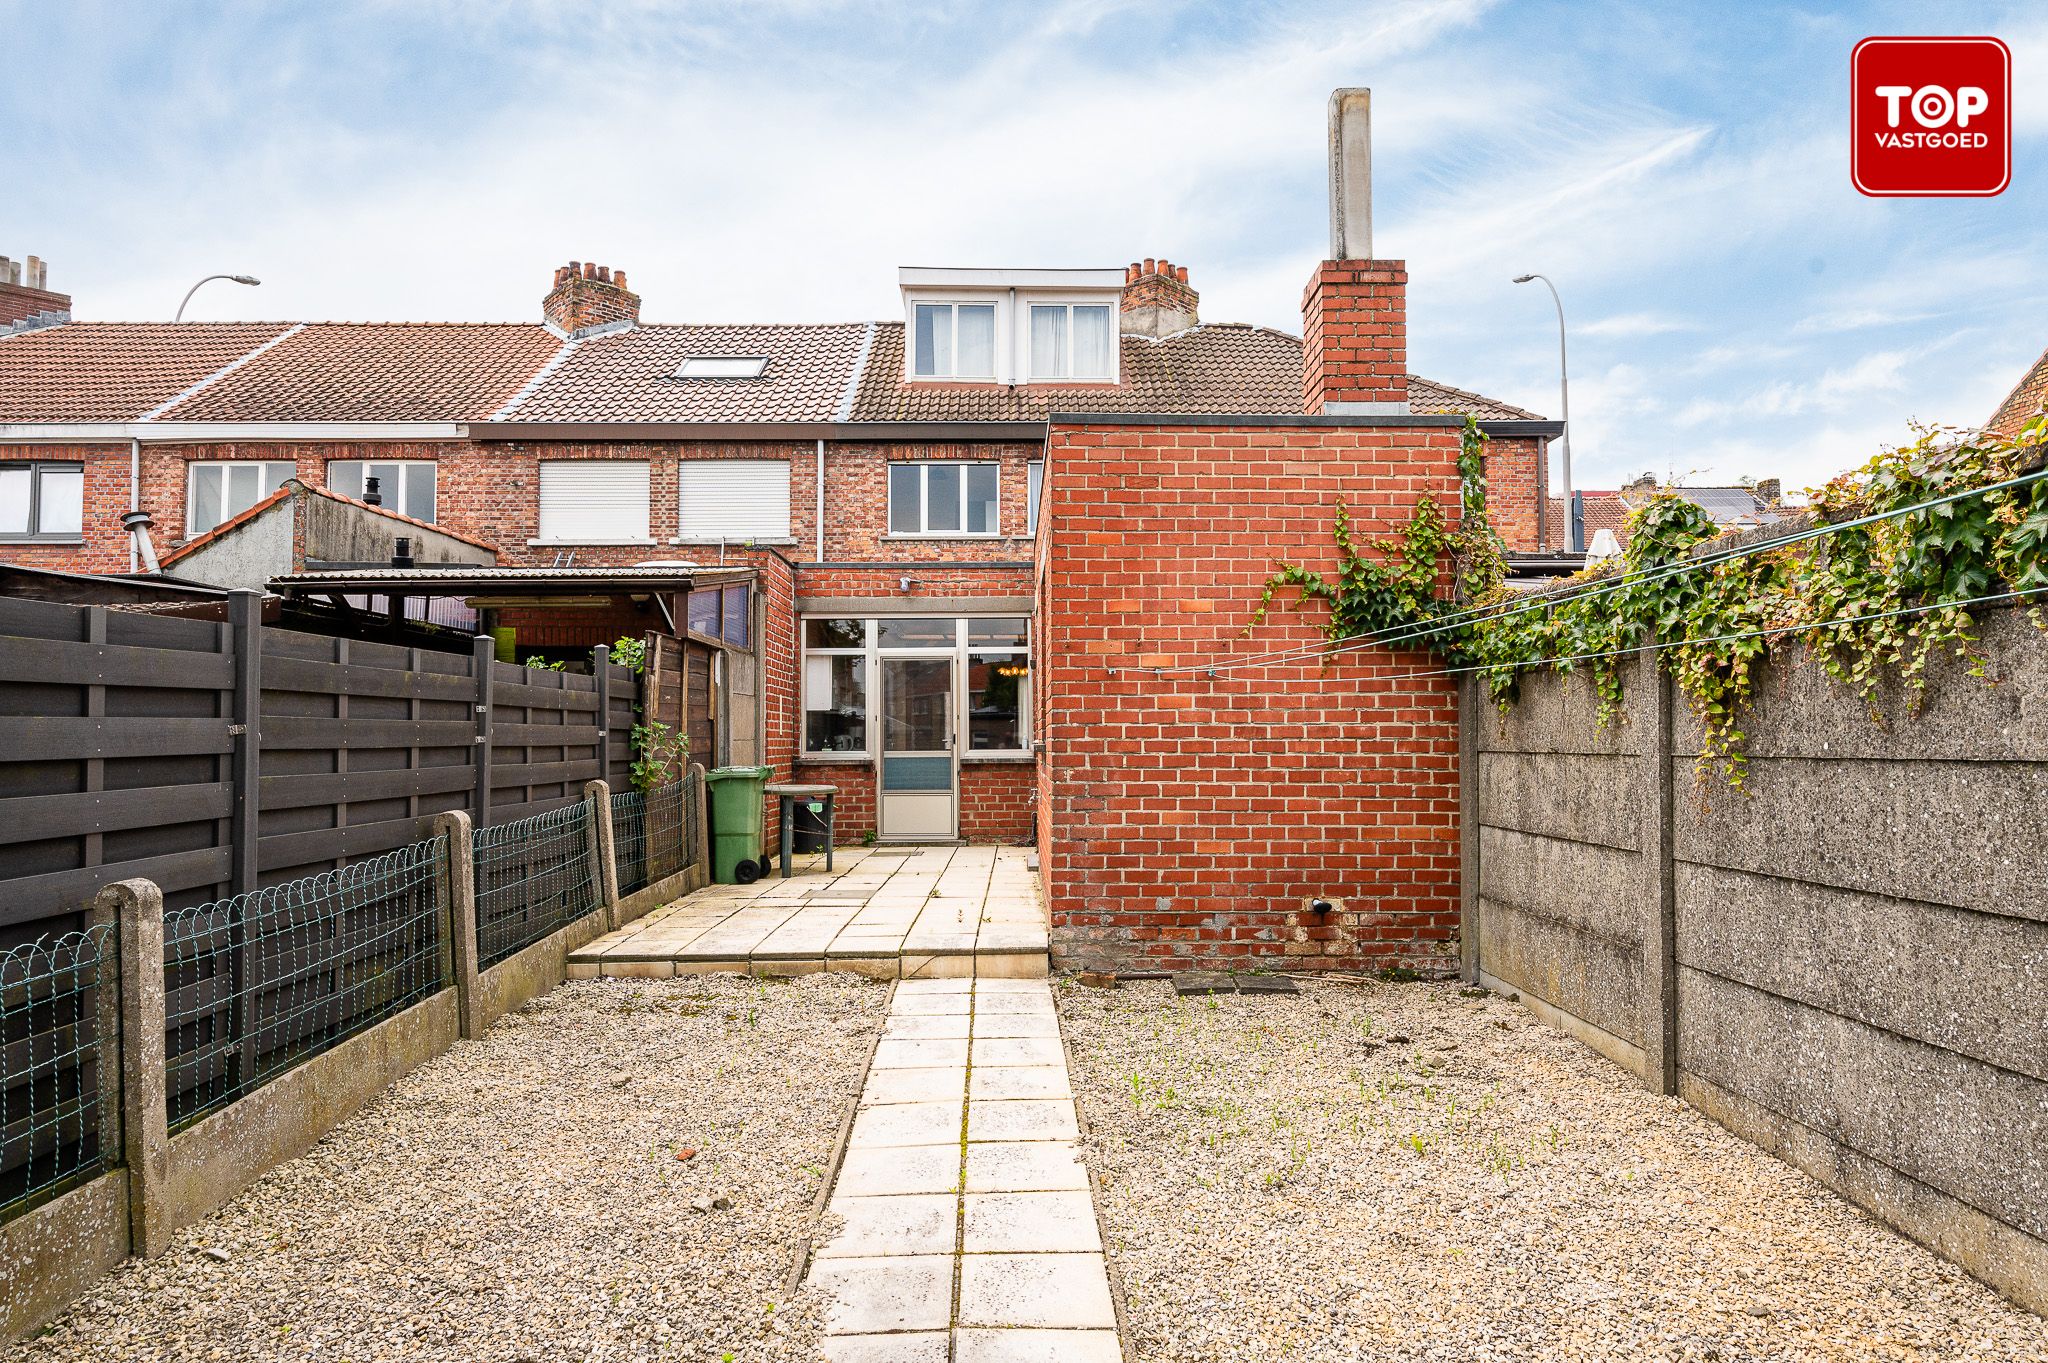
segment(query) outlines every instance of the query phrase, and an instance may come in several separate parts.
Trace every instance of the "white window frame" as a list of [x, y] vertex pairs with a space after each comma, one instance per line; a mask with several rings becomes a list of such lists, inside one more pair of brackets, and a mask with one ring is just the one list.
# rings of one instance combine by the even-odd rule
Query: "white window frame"
[[[283, 481], [297, 476], [296, 462], [289, 460], [193, 460], [187, 462], [187, 477], [185, 513], [185, 539], [189, 541], [218, 528], [276, 492]], [[247, 505], [229, 511], [227, 503], [227, 473], [222, 474], [222, 513], [219, 519], [204, 528], [195, 528], [192, 519], [193, 509], [197, 502], [196, 485], [201, 470], [211, 468], [229, 469], [238, 466], [254, 466], [258, 468], [259, 491], [255, 499]], [[281, 469], [287, 472], [273, 481], [265, 469]]]
[[[1033, 659], [1032, 640], [1035, 621], [1029, 616], [998, 612], [979, 612], [955, 618], [951, 654], [955, 665], [954, 714], [955, 751], [960, 762], [1020, 760], [1032, 756], [1032, 676], [1027, 673], [1019, 690], [1019, 748], [970, 749], [970, 699], [967, 678], [972, 657], [984, 654], [1022, 655], [1028, 666]], [[881, 722], [880, 670], [883, 657], [933, 656], [943, 648], [885, 649], [878, 647], [880, 617], [859, 617], [840, 612], [815, 612], [799, 617], [798, 638], [805, 640], [810, 619], [860, 619], [863, 626], [862, 645], [814, 648], [804, 642], [799, 662], [799, 677], [803, 677], [808, 657], [863, 657], [867, 711], [866, 722], [867, 748], [859, 752], [800, 747], [798, 762], [873, 762], [878, 756], [875, 745]], [[970, 645], [968, 622], [981, 619], [1023, 620], [1025, 639], [1020, 646]], [[799, 692], [799, 745], [807, 743], [808, 722]]]
[[[1120, 357], [1120, 300], [1115, 294], [1100, 295], [1020, 295], [1018, 300], [1015, 344], [1024, 383], [1115, 383], [1119, 381]], [[1074, 351], [1072, 310], [1077, 307], [1105, 307], [1108, 313], [1110, 366], [1107, 374], [1074, 374], [1071, 370]], [[1039, 308], [1058, 308], [1067, 311], [1068, 359], [1069, 372], [1064, 374], [1041, 374], [1036, 371], [1031, 341], [1031, 322], [1033, 310]]]
[[[670, 543], [727, 543], [751, 541], [784, 541], [792, 539], [792, 461], [788, 459], [683, 459], [678, 461], [677, 495], [678, 533]], [[723, 534], [689, 530], [687, 523], [689, 514], [687, 481], [689, 472], [716, 468], [730, 468], [736, 465], [755, 467], [772, 466], [779, 478], [779, 521], [771, 519], [767, 528], [746, 530], [742, 529]]]
[[[380, 486], [381, 509], [412, 516], [409, 510], [411, 485], [421, 476], [422, 469], [429, 483], [429, 514], [423, 517], [412, 517], [430, 524], [438, 523], [438, 460], [332, 459], [325, 464], [328, 489], [339, 492], [335, 485], [334, 471], [337, 466], [354, 465], [364, 470], [358, 481], [367, 481], [367, 469], [373, 465], [397, 467], [399, 474], [399, 485], [395, 491]], [[365, 493], [360, 490], [353, 494], [342, 493], [360, 500]]]
[[[996, 460], [894, 460], [885, 465], [885, 538], [950, 540], [959, 539], [985, 540], [1002, 538], [1003, 499], [1001, 462]], [[929, 496], [929, 471], [933, 467], [952, 467], [961, 469], [959, 518], [961, 529], [930, 531]], [[994, 470], [996, 492], [992, 531], [971, 531], [966, 529], [969, 479], [964, 470], [986, 466]], [[920, 529], [913, 531], [895, 530], [894, 470], [900, 467], [919, 468], [918, 521]]]
[[[539, 460], [536, 474], [535, 503], [537, 535], [526, 542], [531, 546], [556, 545], [573, 546], [645, 546], [654, 544], [649, 527], [651, 519], [651, 462], [645, 460], [600, 459]], [[638, 536], [598, 536], [550, 534], [544, 518], [546, 513], [544, 491], [548, 468], [592, 465], [636, 466], [641, 470], [646, 484], [643, 505], [645, 509], [641, 532]]]
[[1043, 499], [1045, 464], [1044, 459], [1034, 459], [1027, 462], [1027, 536], [1036, 536]]
[[[28, 518], [25, 530], [18, 532], [0, 532], [0, 542], [12, 544], [53, 543], [83, 543], [86, 509], [85, 463], [75, 460], [0, 460], [0, 469], [11, 471], [26, 470], [29, 480]], [[43, 500], [43, 478], [46, 473], [77, 473], [80, 477], [80, 527], [72, 530], [46, 531], [41, 527]]]
[[[907, 381], [926, 383], [996, 383], [1006, 371], [1005, 336], [1007, 331], [1003, 300], [996, 295], [912, 295], [908, 299], [904, 336], [904, 365]], [[916, 370], [917, 309], [928, 306], [950, 308], [952, 325], [950, 353], [955, 367], [948, 373], [920, 374]], [[962, 374], [958, 367], [958, 309], [963, 306], [988, 307], [991, 311], [991, 351], [990, 372], [986, 374]]]
[[744, 355], [697, 355], [684, 358], [678, 366], [674, 377], [687, 380], [706, 379], [755, 379], [764, 377], [771, 357]]

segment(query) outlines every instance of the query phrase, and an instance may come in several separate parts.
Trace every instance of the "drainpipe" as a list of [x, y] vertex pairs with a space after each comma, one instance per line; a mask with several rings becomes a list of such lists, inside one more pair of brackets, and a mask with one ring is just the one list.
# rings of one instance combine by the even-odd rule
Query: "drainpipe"
[[[139, 437], [131, 437], [130, 512], [140, 511], [139, 498]], [[138, 571], [140, 554], [137, 536], [131, 532], [129, 550], [129, 572], [132, 576]], [[151, 570], [155, 571], [154, 564]]]
[[825, 562], [825, 441], [821, 436], [816, 443], [816, 480], [814, 520], [816, 541], [816, 558], [819, 563]]

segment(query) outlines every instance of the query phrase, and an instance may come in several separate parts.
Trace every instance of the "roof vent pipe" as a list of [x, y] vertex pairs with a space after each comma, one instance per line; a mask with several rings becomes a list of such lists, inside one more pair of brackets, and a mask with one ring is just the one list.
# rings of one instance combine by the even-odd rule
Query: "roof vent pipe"
[[379, 477], [372, 475], [365, 477], [362, 501], [368, 506], [381, 506], [382, 502]]
[[160, 563], [149, 532], [152, 521], [150, 513], [143, 510], [134, 510], [123, 514], [121, 521], [123, 528], [130, 533], [133, 545], [138, 554], [143, 571], [152, 574], [160, 572]]
[[405, 536], [394, 537], [394, 547], [391, 559], [391, 567], [401, 569], [408, 569], [416, 566], [412, 550], [412, 538]]

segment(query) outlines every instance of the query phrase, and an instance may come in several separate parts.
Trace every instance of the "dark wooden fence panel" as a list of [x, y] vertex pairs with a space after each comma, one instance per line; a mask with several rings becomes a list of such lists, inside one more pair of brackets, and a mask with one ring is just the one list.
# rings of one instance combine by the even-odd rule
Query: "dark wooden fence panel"
[[[157, 881], [173, 911], [328, 870], [422, 840], [428, 816], [458, 807], [477, 811], [479, 775], [489, 776], [488, 825], [509, 822], [576, 801], [585, 782], [601, 775], [628, 786], [638, 678], [615, 664], [608, 673], [609, 713], [601, 717], [598, 678], [489, 663], [490, 705], [480, 711], [479, 653], [449, 653], [261, 627], [245, 609], [241, 627], [257, 647], [238, 654], [235, 624], [164, 617], [117, 609], [0, 598], [0, 949], [85, 926], [84, 907], [105, 883], [138, 875]], [[261, 703], [238, 710], [245, 678]]]
[[231, 876], [227, 842], [234, 664], [228, 625], [26, 600], [0, 599], [0, 949], [84, 926], [83, 907], [104, 883], [137, 875], [158, 881], [172, 906], [201, 902], [225, 892]]

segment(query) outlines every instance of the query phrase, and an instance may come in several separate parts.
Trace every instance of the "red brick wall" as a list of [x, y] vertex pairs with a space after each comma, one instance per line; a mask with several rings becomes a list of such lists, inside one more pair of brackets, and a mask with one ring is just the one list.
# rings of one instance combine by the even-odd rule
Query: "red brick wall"
[[1303, 300], [1303, 411], [1312, 414], [1322, 413], [1330, 402], [1405, 402], [1408, 396], [1405, 342], [1406, 262], [1395, 260], [1322, 261], [1305, 290]]
[[963, 762], [960, 769], [960, 837], [971, 843], [1019, 844], [1032, 842], [1036, 811], [1036, 771], [1030, 762]]
[[[1184, 664], [1319, 643], [1320, 612], [1278, 611], [1247, 638], [1242, 632], [1276, 557], [1332, 569], [1331, 504], [1342, 495], [1364, 537], [1398, 530], [1423, 492], [1457, 514], [1456, 430], [1429, 427], [1259, 428], [1108, 425], [1052, 429], [1050, 528], [1044, 539], [1040, 687], [1044, 717], [1042, 852], [1057, 952], [1066, 964], [1150, 969], [1263, 963], [1309, 969], [1445, 964], [1458, 910], [1456, 703], [1450, 678], [1404, 679], [1437, 663], [1426, 653], [1370, 650], [1235, 673], [1182, 672], [1163, 677], [1113, 669]], [[1326, 923], [1305, 911], [1309, 896], [1347, 901]]]
[[[909, 560], [1026, 560], [1031, 557], [1028, 527], [1028, 463], [1039, 456], [1041, 448], [1035, 444], [895, 443], [827, 445], [826, 561]], [[890, 462], [939, 461], [993, 461], [999, 462], [999, 537], [891, 538], [888, 533], [887, 470]], [[813, 453], [793, 494], [805, 503], [804, 558], [815, 557], [812, 507], [815, 503], [815, 457]]]
[[1496, 528], [1511, 551], [1536, 551], [1544, 547], [1539, 536], [1537, 512], [1546, 487], [1542, 440], [1519, 438], [1509, 439], [1495, 438], [1487, 441], [1483, 463], [1488, 486], [1488, 510]]
[[[129, 449], [128, 445], [0, 445], [0, 462], [82, 462], [84, 470], [84, 518], [80, 542], [39, 544], [17, 543], [0, 544], [0, 562], [60, 570], [125, 573], [129, 571], [129, 537], [120, 527], [120, 517], [129, 507]], [[157, 540], [160, 550], [166, 547], [160, 533]]]

